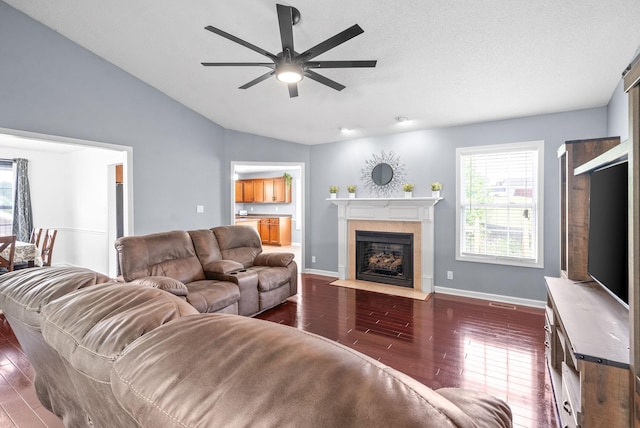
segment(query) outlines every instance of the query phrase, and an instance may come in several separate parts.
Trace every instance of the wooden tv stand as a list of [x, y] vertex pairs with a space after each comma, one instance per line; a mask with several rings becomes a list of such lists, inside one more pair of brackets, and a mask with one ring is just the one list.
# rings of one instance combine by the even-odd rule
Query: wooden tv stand
[[630, 422], [629, 345], [629, 311], [594, 282], [579, 282], [562, 278], [545, 277], [547, 292], [546, 325], [546, 356], [562, 427], [628, 427]]

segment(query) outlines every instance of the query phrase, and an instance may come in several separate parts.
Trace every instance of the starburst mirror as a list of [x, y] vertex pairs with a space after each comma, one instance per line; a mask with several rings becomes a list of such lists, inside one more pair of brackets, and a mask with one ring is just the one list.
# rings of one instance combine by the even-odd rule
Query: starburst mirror
[[365, 166], [362, 170], [361, 178], [367, 188], [378, 197], [388, 197], [399, 188], [404, 179], [404, 165], [400, 163], [399, 158], [392, 153], [394, 152], [385, 153], [385, 151], [381, 151], [380, 155], [373, 154], [371, 158], [365, 162]]

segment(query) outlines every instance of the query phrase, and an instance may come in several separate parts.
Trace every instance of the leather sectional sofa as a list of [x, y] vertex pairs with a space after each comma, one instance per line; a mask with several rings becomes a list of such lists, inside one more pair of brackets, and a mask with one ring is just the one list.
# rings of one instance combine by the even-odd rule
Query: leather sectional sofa
[[221, 226], [210, 229], [187, 231], [175, 231], [119, 238], [115, 243], [119, 258], [119, 264], [124, 281], [161, 289], [183, 298], [201, 313], [226, 313], [250, 316], [275, 306], [297, 293], [297, 267], [292, 253], [263, 253], [260, 236], [253, 228], [242, 226]]
[[0, 307], [35, 370], [35, 384], [38, 397], [44, 406], [61, 417], [66, 427], [389, 427], [511, 427], [511, 412], [504, 402], [484, 393], [452, 388], [433, 390], [405, 375], [356, 351], [322, 337], [271, 322], [229, 314], [202, 314], [182, 297], [153, 287], [142, 287], [116, 281], [82, 268], [54, 267], [15, 271], [0, 277]]

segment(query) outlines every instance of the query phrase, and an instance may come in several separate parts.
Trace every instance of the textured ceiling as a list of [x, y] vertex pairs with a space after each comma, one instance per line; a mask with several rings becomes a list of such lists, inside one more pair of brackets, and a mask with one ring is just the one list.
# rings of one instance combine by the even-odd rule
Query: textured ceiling
[[[6, 0], [4, 1], [225, 128], [305, 144], [315, 144], [404, 131], [449, 126], [602, 106], [607, 104], [624, 70], [640, 46], [640, 0], [599, 1], [511, 0], [462, 1], [458, 0], [348, 0], [282, 2], [300, 9], [302, 19], [293, 29], [297, 52], [301, 52], [357, 23], [366, 32], [316, 58], [320, 60], [378, 59], [377, 68], [320, 70], [321, 74], [347, 86], [341, 93], [306, 78], [299, 85], [299, 98], [289, 98], [286, 86], [272, 77], [244, 91], [237, 88], [264, 73], [265, 68], [203, 68], [201, 61], [266, 61], [261, 55], [203, 29], [210, 24], [273, 53], [278, 53], [280, 44], [275, 1], [255, 0], [214, 1], [134, 0]], [[411, 121], [400, 126], [394, 118], [406, 115]], [[341, 135], [340, 127], [353, 128], [351, 135]]]

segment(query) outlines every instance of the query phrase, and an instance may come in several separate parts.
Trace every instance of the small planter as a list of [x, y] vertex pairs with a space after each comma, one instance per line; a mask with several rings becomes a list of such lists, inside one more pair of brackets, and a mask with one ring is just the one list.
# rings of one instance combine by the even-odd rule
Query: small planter
[[404, 195], [405, 193], [405, 198], [412, 198], [412, 192], [405, 192]]
[[355, 199], [356, 195], [355, 193], [350, 193], [348, 194], [350, 199]]
[[337, 198], [337, 194], [335, 193], [330, 193], [330, 197], [331, 199], [335, 199]]
[[440, 191], [432, 191], [432, 197], [437, 198], [441, 197], [440, 196]]

